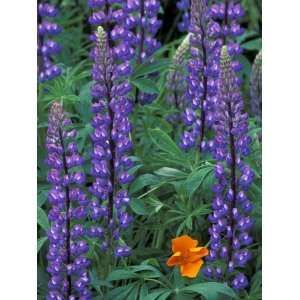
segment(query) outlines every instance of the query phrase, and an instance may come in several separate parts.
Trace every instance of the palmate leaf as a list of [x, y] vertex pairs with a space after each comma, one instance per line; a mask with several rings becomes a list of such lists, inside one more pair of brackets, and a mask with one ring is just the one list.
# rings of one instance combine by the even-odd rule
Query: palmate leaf
[[112, 281], [128, 279], [137, 279], [154, 278], [158, 278], [162, 275], [159, 270], [158, 270], [152, 266], [145, 264], [140, 264], [142, 265], [135, 266], [131, 266], [125, 269], [121, 269], [115, 270], [110, 273], [107, 278], [107, 281]]
[[50, 229], [50, 224], [48, 220], [47, 215], [43, 209], [39, 207], [37, 209], [37, 223], [46, 231]]
[[262, 47], [262, 40], [261, 38], [257, 38], [246, 42], [241, 45], [241, 47], [247, 50], [255, 50], [259, 51]]
[[165, 177], [168, 177], [174, 179], [182, 179], [187, 177], [187, 173], [184, 172], [180, 170], [174, 168], [164, 167], [159, 169], [154, 172], [157, 176], [158, 175]]
[[154, 292], [150, 293], [149, 295], [144, 298], [144, 300], [166, 300], [168, 296], [173, 292], [167, 289], [159, 289]]
[[[238, 299], [238, 297], [234, 291], [229, 287], [226, 285], [222, 283], [210, 282], [205, 282], [207, 283], [202, 283], [194, 284], [184, 288], [180, 289], [180, 292], [185, 293], [196, 293], [201, 295], [207, 300], [227, 300]], [[225, 297], [223, 296], [226, 295]]]
[[190, 165], [190, 164], [187, 158], [181, 150], [177, 145], [171, 138], [169, 135], [160, 129], [156, 128], [157, 129], [151, 129], [150, 128], [149, 133], [151, 140], [156, 147], [162, 151], [164, 155], [161, 156], [165, 158], [170, 160], [175, 159], [175, 163], [177, 161], [179, 165], [183, 165], [187, 166]]
[[111, 290], [106, 294], [104, 299], [107, 300], [121, 300], [128, 299], [127, 297], [132, 290], [136, 287], [136, 283], [132, 283], [125, 286], [121, 286], [113, 289]]
[[154, 62], [155, 63], [148, 62], [141, 65], [137, 66], [132, 76], [133, 79], [150, 74], [156, 72], [160, 72], [164, 70], [167, 70], [170, 65], [170, 59], [160, 59]]
[[141, 91], [150, 94], [158, 94], [159, 92], [159, 90], [154, 81], [148, 78], [137, 78], [139, 79], [134, 79], [130, 81], [131, 83]]
[[161, 182], [160, 178], [152, 174], [143, 174], [136, 178], [136, 180], [131, 184], [130, 189], [130, 194], [131, 194], [135, 193], [143, 189], [144, 187], [151, 186], [158, 184]]
[[187, 193], [188, 192], [190, 196], [191, 195], [200, 187], [209, 175], [213, 173], [214, 169], [214, 166], [212, 165], [208, 165], [210, 166], [204, 166], [199, 169], [192, 172], [188, 177], [185, 184], [186, 184]]
[[42, 237], [38, 239], [37, 244], [37, 252], [38, 254], [40, 250], [47, 240], [49, 238], [45, 237]]
[[262, 298], [262, 273], [263, 272], [259, 271], [257, 272], [256, 272], [251, 281], [251, 286], [249, 294], [250, 299], [257, 300], [263, 299]]

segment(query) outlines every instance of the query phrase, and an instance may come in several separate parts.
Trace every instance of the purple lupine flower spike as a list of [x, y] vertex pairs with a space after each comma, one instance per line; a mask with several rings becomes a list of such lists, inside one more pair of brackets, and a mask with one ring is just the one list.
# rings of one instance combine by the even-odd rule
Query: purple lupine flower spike
[[[92, 76], [95, 83], [91, 91], [93, 98], [92, 108], [93, 116], [92, 122], [93, 132], [91, 135], [93, 146], [91, 155], [92, 161], [92, 168], [91, 172], [94, 179], [93, 185], [91, 186], [90, 191], [94, 197], [91, 203], [91, 216], [94, 221], [105, 219], [107, 226], [103, 243], [101, 249], [105, 250], [114, 248], [114, 253], [117, 257], [130, 255], [130, 249], [122, 240], [120, 234], [121, 229], [126, 229], [132, 221], [132, 217], [126, 212], [130, 199], [126, 187], [133, 179], [128, 170], [133, 167], [133, 163], [127, 155], [127, 152], [131, 150], [132, 144], [130, 139], [131, 125], [129, 119], [129, 115], [132, 110], [132, 103], [127, 95], [130, 91], [131, 87], [127, 79], [131, 71], [130, 65], [125, 56], [117, 51], [120, 44], [114, 47], [109, 45], [109, 35], [104, 31], [103, 27], [99, 26], [96, 35], [96, 46], [93, 52], [94, 66], [93, 64]], [[111, 32], [112, 37], [114, 30], [117, 26]]]
[[[204, 274], [210, 277], [220, 280], [226, 280], [234, 289], [239, 290], [245, 288], [248, 284], [247, 279], [240, 269], [243, 269], [251, 258], [251, 253], [247, 247], [252, 244], [252, 238], [249, 233], [253, 223], [249, 215], [252, 210], [253, 206], [247, 196], [247, 192], [254, 179], [254, 173], [249, 166], [243, 162], [243, 157], [249, 155], [251, 139], [248, 135], [248, 117], [244, 110], [244, 105], [237, 78], [231, 64], [231, 60], [228, 51], [227, 46], [223, 46], [221, 52], [219, 83], [218, 100], [216, 107], [214, 128], [215, 132], [215, 137], [213, 149], [213, 153], [214, 157], [218, 162], [215, 168], [215, 177], [217, 182], [213, 187], [214, 197], [212, 204], [213, 213], [208, 217], [213, 226], [209, 229], [210, 239], [210, 253], [206, 260], [215, 263], [204, 270]], [[217, 262], [221, 260], [226, 263], [221, 265]]]
[[180, 145], [183, 150], [188, 150], [196, 146], [201, 152], [205, 147], [205, 135], [206, 129], [211, 127], [213, 123], [213, 112], [216, 101], [217, 83], [217, 79], [219, 68], [217, 58], [220, 46], [220, 39], [218, 39], [220, 32], [220, 26], [210, 18], [210, 15], [206, 0], [192, 0], [191, 9], [191, 21], [189, 29], [190, 35], [190, 58], [188, 64], [188, 86], [186, 96], [188, 103], [186, 110], [182, 114], [183, 121], [187, 128], [182, 136]]
[[253, 115], [261, 122], [262, 118], [262, 51], [260, 51], [257, 55], [255, 59], [253, 64], [252, 69], [250, 80], [250, 85], [251, 105], [251, 110]]
[[61, 47], [58, 43], [48, 37], [54, 36], [58, 34], [62, 31], [61, 27], [55, 23], [50, 21], [53, 18], [57, 15], [58, 11], [53, 5], [44, 3], [40, 3], [38, 6], [38, 47], [37, 51], [38, 57], [38, 76], [40, 82], [44, 82], [53, 79], [61, 74], [61, 69], [57, 65], [53, 64], [51, 56], [58, 54], [61, 50]]
[[190, 18], [190, 4], [191, 6], [190, 0], [178, 0], [176, 4], [177, 7], [181, 12], [182, 13], [181, 20], [178, 24], [177, 26], [179, 31], [182, 32], [187, 32], [189, 28]]
[[[147, 60], [154, 61], [151, 57], [156, 50], [160, 48], [160, 44], [155, 37], [162, 23], [157, 17], [160, 9], [160, 1], [156, 0], [127, 0], [126, 12], [127, 16], [126, 21], [126, 29], [130, 30], [132, 34], [132, 40], [131, 38], [132, 46], [136, 49], [135, 58], [136, 64], [138, 65], [143, 63]], [[142, 104], [146, 104], [152, 102], [156, 98], [156, 94], [150, 94], [137, 91], [135, 98], [135, 102], [139, 102]]]
[[[186, 105], [185, 97], [186, 83], [186, 70], [187, 58], [190, 46], [189, 39], [190, 41], [190, 35], [188, 34], [179, 46], [173, 56], [172, 63], [172, 68], [168, 74], [167, 79], [166, 85], [167, 89], [167, 102], [178, 110], [184, 109]], [[168, 120], [173, 123], [176, 124], [180, 119], [177, 113], [168, 116]]]
[[[241, 54], [242, 50], [240, 46], [236, 41], [236, 38], [240, 36], [244, 33], [244, 29], [240, 26], [239, 21], [244, 15], [244, 10], [240, 2], [241, 1], [223, 0], [223, 1], [212, 4], [210, 10], [212, 18], [216, 21], [221, 25], [221, 36], [223, 41], [223, 45], [227, 45], [228, 49], [228, 52], [231, 57]], [[242, 66], [238, 61], [233, 60], [231, 63], [234, 70], [239, 71], [241, 70]]]
[[88, 288], [90, 282], [87, 269], [89, 265], [89, 260], [84, 256], [89, 249], [88, 244], [84, 239], [85, 235], [85, 228], [79, 222], [86, 219], [88, 211], [88, 200], [82, 189], [85, 179], [84, 173], [80, 171], [80, 167], [83, 163], [83, 160], [78, 152], [74, 139], [76, 135], [76, 130], [67, 128], [71, 124], [71, 120], [67, 118], [61, 105], [57, 102], [52, 104], [49, 115], [49, 120], [46, 143], [47, 154], [46, 163], [51, 168], [48, 174], [47, 180], [52, 186], [48, 194], [48, 201], [51, 206], [48, 216], [51, 226], [48, 233], [49, 247], [47, 256], [48, 262], [47, 270], [51, 276], [48, 286], [49, 290], [46, 299], [50, 300], [73, 299], [91, 299], [91, 294]]

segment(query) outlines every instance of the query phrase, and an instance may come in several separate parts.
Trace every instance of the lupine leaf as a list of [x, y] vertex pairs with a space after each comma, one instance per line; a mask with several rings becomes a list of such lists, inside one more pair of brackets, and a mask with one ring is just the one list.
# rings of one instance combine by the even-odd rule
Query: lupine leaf
[[201, 169], [195, 171], [190, 174], [186, 181], [186, 184], [187, 190], [189, 194], [193, 194], [202, 184], [209, 175], [210, 174], [213, 172], [214, 168], [213, 166], [206, 166], [202, 168], [199, 168]]
[[140, 91], [150, 94], [158, 94], [159, 92], [159, 91], [158, 87], [157, 87], [155, 82], [150, 79], [146, 78], [139, 78], [131, 81], [132, 84], [137, 87]]
[[108, 281], [113, 281], [118, 280], [129, 279], [138, 278], [138, 276], [134, 271], [130, 270], [121, 269], [119, 270], [115, 270], [111, 272], [107, 278]]
[[146, 63], [145, 63], [136, 67], [136, 69], [132, 77], [135, 78], [149, 74], [167, 69], [170, 65], [170, 59], [160, 59], [153, 63], [150, 62]]
[[137, 192], [144, 188], [144, 187], [149, 186], [156, 184], [160, 182], [160, 179], [156, 176], [152, 174], [144, 174], [140, 176], [131, 184], [130, 189], [130, 193], [132, 194]]
[[46, 231], [50, 229], [50, 224], [48, 220], [47, 216], [45, 212], [42, 208], [38, 207], [37, 210], [37, 221], [40, 226], [45, 230], [46, 230]]
[[241, 47], [247, 50], [260, 50], [262, 47], [262, 39], [260, 38], [256, 38], [258, 39], [254, 39], [246, 42], [241, 45]]
[[181, 157], [182, 156], [182, 152], [181, 151], [174, 141], [164, 132], [160, 129], [153, 129], [149, 131], [152, 142], [153, 142], [157, 147], [167, 153], [172, 155], [173, 156], [177, 156]]
[[222, 300], [221, 295], [226, 295], [232, 298], [229, 299], [238, 299], [236, 294], [235, 293], [231, 288], [226, 285], [222, 283], [211, 282], [207, 282], [205, 283], [200, 283], [191, 285], [180, 290], [182, 292], [188, 292], [186, 293], [194, 292], [203, 296], [207, 300]]
[[158, 299], [162, 300], [167, 298], [171, 293], [171, 291], [169, 291], [166, 289], [160, 289], [156, 291], [149, 294], [143, 299], [146, 300], [158, 300]]
[[49, 238], [45, 237], [42, 237], [38, 239], [37, 244], [37, 252], [38, 254], [40, 250], [47, 240]]

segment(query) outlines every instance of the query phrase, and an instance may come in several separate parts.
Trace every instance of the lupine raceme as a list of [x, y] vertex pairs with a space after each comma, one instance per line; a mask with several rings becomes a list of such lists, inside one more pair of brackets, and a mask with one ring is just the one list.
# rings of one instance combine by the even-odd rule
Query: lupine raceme
[[106, 220], [106, 227], [105, 238], [102, 244], [102, 250], [106, 250], [114, 248], [114, 253], [116, 257], [126, 256], [130, 255], [130, 249], [120, 237], [120, 233], [121, 229], [126, 229], [132, 221], [132, 217], [126, 211], [130, 199], [126, 187], [134, 178], [127, 172], [133, 165], [133, 161], [125, 154], [133, 147], [130, 138], [131, 125], [129, 119], [129, 115], [132, 109], [132, 104], [127, 94], [130, 90], [130, 86], [126, 78], [130, 72], [130, 68], [127, 61], [117, 64], [123, 58], [114, 48], [110, 48], [109, 43], [108, 35], [100, 25], [96, 35], [97, 37], [96, 46], [94, 50], [94, 64], [92, 74], [95, 83], [91, 91], [93, 98], [92, 107], [93, 117], [92, 122], [93, 132], [91, 135], [93, 146], [91, 157], [92, 168], [91, 173], [94, 179], [93, 185], [89, 188], [94, 198], [91, 204], [91, 216], [94, 221], [98, 221], [102, 219]]
[[261, 123], [262, 117], [262, 51], [260, 51], [257, 55], [255, 59], [253, 64], [252, 69], [250, 80], [250, 88], [251, 102], [251, 106], [252, 114], [257, 117], [257, 118]]
[[82, 223], [86, 218], [88, 214], [88, 206], [89, 202], [87, 197], [83, 190], [83, 186], [85, 182], [85, 174], [80, 170], [83, 163], [83, 159], [78, 152], [76, 144], [74, 140], [76, 136], [76, 130], [70, 129], [71, 121], [65, 114], [62, 106], [58, 102], [54, 102], [51, 107], [49, 114], [49, 119], [46, 144], [47, 154], [46, 163], [51, 168], [48, 174], [47, 180], [52, 186], [48, 194], [48, 201], [51, 206], [48, 216], [51, 223], [51, 227], [48, 233], [49, 245], [47, 257], [48, 261], [48, 265], [47, 269], [51, 276], [48, 285], [49, 290], [46, 299], [49, 300], [60, 300], [67, 299], [71, 300], [80, 299], [90, 299], [91, 295], [88, 286], [90, 281], [87, 269], [90, 263], [86, 256], [89, 247], [85, 238], [88, 230]]
[[187, 32], [189, 27], [190, 19], [190, 9], [191, 3], [190, 5], [190, 0], [178, 0], [176, 4], [177, 7], [181, 13], [181, 20], [178, 24], [177, 26], [179, 31], [183, 32]]
[[[172, 59], [172, 68], [168, 74], [167, 79], [166, 85], [167, 89], [167, 100], [169, 104], [179, 111], [184, 109], [186, 105], [185, 95], [186, 87], [186, 67], [188, 54], [190, 46], [190, 35], [188, 34], [184, 39], [175, 52]], [[178, 122], [179, 117], [178, 113], [168, 116], [169, 121], [174, 123]]]
[[[132, 40], [132, 46], [135, 50], [135, 63], [139, 65], [146, 62], [153, 62], [152, 54], [160, 47], [160, 43], [156, 39], [155, 37], [161, 25], [161, 22], [158, 18], [158, 13], [160, 9], [160, 1], [156, 0], [128, 0], [125, 11], [127, 16], [126, 19], [126, 23], [125, 27], [132, 33], [134, 37]], [[135, 103], [139, 102], [142, 104], [146, 104], [152, 102], [156, 97], [156, 95], [142, 92], [136, 89], [135, 98]]]
[[217, 83], [216, 79], [218, 75], [219, 68], [217, 59], [220, 46], [220, 40], [218, 39], [220, 32], [220, 26], [210, 18], [210, 13], [206, 0], [192, 0], [191, 9], [191, 21], [189, 29], [190, 33], [190, 59], [188, 63], [188, 85], [186, 95], [188, 102], [187, 107], [182, 115], [183, 121], [187, 128], [182, 135], [180, 145], [182, 149], [187, 150], [196, 147], [201, 151], [205, 146], [205, 133], [207, 129], [211, 127], [213, 123], [214, 107], [216, 101]]
[[247, 287], [248, 281], [242, 270], [247, 264], [251, 258], [251, 253], [248, 248], [252, 243], [253, 240], [249, 232], [253, 224], [253, 222], [249, 215], [254, 207], [246, 194], [250, 186], [254, 179], [254, 173], [248, 165], [243, 162], [243, 159], [250, 154], [250, 147], [251, 139], [248, 135], [248, 117], [244, 110], [244, 105], [242, 96], [239, 89], [238, 79], [232, 67], [231, 60], [228, 51], [227, 46], [223, 46], [221, 52], [218, 97], [215, 114], [215, 121], [214, 126], [215, 136], [213, 150], [214, 157], [217, 161], [215, 169], [215, 177], [217, 182], [213, 187], [214, 197], [212, 203], [213, 213], [208, 217], [213, 226], [209, 229], [210, 237], [210, 251], [207, 260], [213, 264], [205, 268], [204, 272], [206, 276], [222, 281], [228, 282], [234, 289], [239, 290]]
[[61, 50], [61, 46], [55, 41], [51, 37], [56, 35], [60, 33], [62, 29], [59, 25], [51, 21], [58, 13], [57, 9], [51, 4], [43, 3], [38, 4], [38, 31], [37, 29], [38, 37], [37, 53], [38, 55], [38, 78], [40, 82], [44, 82], [52, 79], [60, 75], [61, 71], [60, 67], [54, 64], [52, 60], [52, 56], [58, 54]]
[[[240, 36], [244, 33], [244, 29], [240, 26], [239, 21], [244, 15], [244, 10], [240, 2], [241, 1], [223, 0], [221, 1], [214, 1], [210, 8], [210, 13], [213, 19], [220, 24], [221, 27], [220, 34], [223, 41], [223, 45], [227, 45], [229, 55], [234, 57], [241, 54], [242, 50], [240, 46], [236, 41], [236, 38]], [[238, 61], [232, 60], [231, 64], [235, 71], [241, 71], [242, 65]]]

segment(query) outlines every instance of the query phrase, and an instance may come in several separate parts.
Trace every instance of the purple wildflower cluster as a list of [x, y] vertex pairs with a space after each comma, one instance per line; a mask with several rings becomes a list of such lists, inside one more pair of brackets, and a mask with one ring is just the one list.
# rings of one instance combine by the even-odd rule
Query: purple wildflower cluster
[[[214, 20], [220, 24], [221, 28], [220, 33], [223, 40], [223, 44], [227, 46], [229, 55], [233, 57], [237, 55], [241, 54], [242, 50], [239, 43], [235, 42], [235, 39], [240, 36], [244, 33], [244, 29], [239, 25], [239, 19], [244, 16], [244, 10], [241, 4], [239, 3], [240, 1], [226, 0], [212, 4], [210, 9], [211, 15]], [[237, 71], [241, 70], [242, 66], [238, 61], [232, 61], [231, 63], [234, 70]]]
[[[186, 67], [187, 62], [187, 58], [190, 47], [190, 35], [187, 35], [186, 37], [179, 46], [173, 56], [172, 63], [172, 68], [168, 74], [167, 79], [166, 85], [167, 91], [167, 100], [169, 104], [175, 107], [179, 111], [184, 109], [186, 105], [185, 95], [186, 87], [186, 75], [184, 71]], [[178, 122], [180, 118], [177, 113], [175, 114], [171, 114], [168, 118], [169, 121], [174, 123], [174, 124]]]
[[160, 47], [160, 43], [156, 40], [155, 36], [159, 29], [161, 25], [161, 21], [157, 17], [160, 7], [160, 2], [156, 0], [128, 0], [125, 11], [127, 12], [126, 28], [132, 32], [135, 38], [133, 41], [133, 44], [137, 50], [136, 51], [136, 60], [138, 64], [142, 63], [149, 57]]
[[[132, 33], [134, 37], [132, 40], [132, 46], [135, 50], [135, 61], [138, 66], [144, 62], [149, 59], [153, 61], [152, 55], [156, 50], [160, 48], [160, 44], [155, 37], [161, 25], [161, 21], [157, 18], [160, 7], [160, 2], [157, 0], [128, 0], [125, 10], [127, 16], [125, 28]], [[137, 91], [135, 97], [135, 101], [144, 104], [151, 103], [155, 99], [156, 95]]]
[[93, 53], [94, 64], [92, 74], [95, 83], [91, 91], [93, 99], [92, 107], [93, 117], [92, 122], [93, 132], [91, 136], [93, 147], [91, 155], [92, 159], [92, 168], [91, 172], [94, 179], [93, 185], [90, 187], [90, 191], [95, 198], [92, 202], [92, 209], [91, 216], [94, 221], [98, 221], [104, 218], [107, 224], [107, 231], [102, 246], [103, 250], [114, 248], [115, 257], [130, 256], [131, 250], [122, 240], [120, 236], [120, 230], [125, 229], [130, 225], [132, 218], [126, 210], [130, 200], [126, 186], [133, 181], [133, 176], [129, 174], [128, 170], [133, 167], [133, 161], [125, 154], [132, 149], [132, 143], [130, 139], [131, 124], [129, 120], [129, 115], [132, 110], [132, 103], [127, 95], [132, 88], [126, 79], [130, 72], [130, 67], [128, 61], [122, 62], [125, 56], [120, 56], [119, 53], [109, 46], [109, 42], [108, 35], [100, 25], [96, 35], [97, 37], [96, 46]]
[[179, 22], [177, 26], [179, 31], [182, 32], [187, 32], [189, 28], [190, 20], [190, 7], [191, 5], [190, 0], [178, 0], [176, 5], [177, 7], [180, 11], [182, 15], [181, 17], [181, 21]]
[[250, 81], [250, 85], [251, 105], [251, 110], [253, 115], [257, 117], [257, 118], [261, 123], [262, 117], [262, 51], [260, 51], [257, 55], [254, 61], [252, 68], [251, 76]]
[[[134, 50], [132, 46], [135, 40], [135, 37], [131, 31], [127, 28], [126, 23], [128, 18], [125, 10], [127, 1], [121, 0], [88, 0], [88, 5], [93, 11], [92, 15], [89, 18], [89, 24], [96, 26], [102, 26], [106, 32], [108, 36], [109, 46], [112, 52], [113, 58], [128, 64], [125, 68], [128, 74], [130, 73], [129, 60], [133, 58], [135, 54]], [[94, 34], [91, 39], [95, 42], [97, 42], [97, 34]]]
[[[245, 275], [240, 271], [247, 263], [251, 258], [251, 252], [246, 248], [251, 244], [253, 240], [249, 233], [253, 223], [249, 215], [253, 209], [253, 205], [247, 197], [247, 192], [254, 179], [254, 172], [242, 161], [243, 157], [249, 155], [251, 139], [247, 134], [248, 130], [248, 117], [244, 110], [244, 104], [239, 88], [238, 80], [232, 67], [231, 60], [226, 46], [222, 47], [221, 56], [218, 95], [218, 103], [216, 107], [214, 128], [215, 136], [213, 148], [213, 156], [218, 162], [215, 168], [215, 176], [218, 182], [212, 187], [215, 195], [212, 203], [213, 213], [208, 217], [212, 225], [209, 231], [211, 239], [210, 248], [210, 252], [207, 260], [213, 263], [211, 266], [206, 267], [204, 271], [205, 275], [215, 279], [229, 281], [231, 285], [234, 289], [239, 290], [247, 287], [248, 281]], [[225, 264], [220, 264], [220, 260], [225, 262]]]
[[49, 121], [46, 144], [47, 154], [46, 162], [50, 169], [47, 179], [52, 186], [48, 194], [48, 201], [51, 206], [48, 216], [51, 223], [51, 227], [48, 233], [49, 245], [47, 257], [48, 261], [48, 267], [47, 269], [51, 276], [48, 286], [49, 290], [46, 298], [47, 300], [80, 299], [91, 299], [91, 295], [87, 286], [90, 281], [87, 270], [90, 263], [85, 255], [89, 249], [88, 243], [84, 239], [88, 231], [80, 222], [86, 219], [88, 212], [88, 206], [89, 202], [85, 194], [82, 189], [82, 186], [85, 182], [85, 174], [79, 170], [84, 161], [78, 152], [76, 144], [74, 140], [76, 136], [76, 130], [67, 128], [71, 125], [71, 120], [66, 117], [62, 107], [59, 103], [55, 102], [51, 107], [49, 115]]
[[188, 101], [188, 106], [182, 115], [184, 124], [189, 128], [183, 132], [180, 145], [183, 150], [188, 150], [196, 146], [200, 151], [204, 149], [206, 144], [204, 138], [206, 128], [212, 127], [214, 109], [217, 99], [217, 80], [219, 69], [217, 57], [218, 58], [221, 40], [218, 38], [220, 34], [220, 26], [210, 18], [210, 12], [207, 4], [207, 0], [192, 0], [191, 5], [191, 21], [189, 29], [190, 35], [190, 59], [188, 65], [188, 86], [186, 94]]
[[42, 82], [50, 80], [60, 75], [61, 74], [61, 70], [57, 65], [53, 64], [51, 57], [57, 54], [61, 51], [61, 47], [59, 44], [49, 37], [54, 36], [58, 34], [62, 31], [61, 27], [55, 23], [49, 20], [56, 16], [58, 12], [56, 8], [50, 4], [42, 3], [38, 5], [38, 47], [37, 51], [38, 55], [38, 73], [39, 81]]

